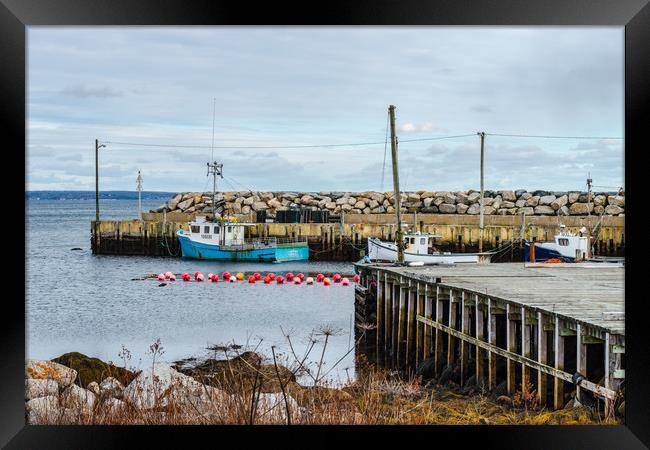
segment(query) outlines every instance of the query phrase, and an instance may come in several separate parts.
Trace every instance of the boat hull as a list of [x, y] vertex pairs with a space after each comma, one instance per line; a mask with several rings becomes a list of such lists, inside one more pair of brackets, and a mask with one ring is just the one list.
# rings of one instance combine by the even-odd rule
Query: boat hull
[[309, 260], [309, 247], [305, 244], [303, 245], [299, 244], [291, 245], [285, 244], [275, 247], [269, 247], [257, 249], [245, 250], [222, 250], [218, 246], [192, 241], [188, 236], [178, 235], [182, 256], [183, 258], [205, 260], [240, 261], [275, 262]]
[[[479, 255], [474, 253], [469, 253], [457, 254], [452, 253], [448, 254], [441, 253], [433, 254], [420, 254], [404, 252], [404, 262], [422, 262], [427, 265], [432, 264], [479, 263]], [[368, 255], [371, 261], [397, 261], [397, 252], [394, 244], [386, 243], [377, 239], [368, 238]]]
[[[535, 243], [535, 261], [538, 262], [544, 261], [548, 259], [554, 258], [559, 259], [566, 262], [575, 262], [575, 259], [564, 255], [549, 246], [553, 243]], [[530, 262], [530, 241], [524, 241], [524, 260]], [[542, 244], [548, 244], [548, 246]]]

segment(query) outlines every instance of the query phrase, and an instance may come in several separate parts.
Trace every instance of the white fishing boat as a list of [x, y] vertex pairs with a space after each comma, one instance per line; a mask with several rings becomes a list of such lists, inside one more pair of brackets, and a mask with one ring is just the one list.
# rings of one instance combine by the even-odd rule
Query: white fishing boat
[[[437, 250], [434, 244], [434, 240], [442, 236], [432, 234], [416, 232], [416, 233], [404, 233], [404, 262], [408, 263], [441, 264], [478, 263], [483, 256], [490, 256], [486, 253], [460, 253], [442, 252]], [[375, 262], [384, 261], [393, 262], [398, 260], [398, 251], [396, 242], [389, 242], [374, 238], [368, 238], [368, 256], [371, 261]]]

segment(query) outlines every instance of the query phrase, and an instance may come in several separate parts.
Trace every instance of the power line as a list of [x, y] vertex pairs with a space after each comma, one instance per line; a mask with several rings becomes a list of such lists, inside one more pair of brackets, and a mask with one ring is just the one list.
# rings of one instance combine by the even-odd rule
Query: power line
[[488, 133], [484, 133], [491, 136], [510, 137], [537, 138], [550, 139], [598, 139], [605, 140], [609, 139], [614, 140], [622, 140], [625, 138], [619, 137], [591, 136], [568, 136], [546, 135], [536, 135], [514, 134], [510, 134]]
[[[376, 142], [346, 143], [338, 144], [320, 144], [298, 145], [287, 145], [265, 146], [247, 145], [241, 146], [215, 146], [193, 145], [160, 144], [146, 143], [121, 142], [115, 141], [101, 141], [106, 144], [138, 146], [166, 148], [192, 148], [203, 149], [207, 148], [226, 149], [292, 149], [315, 148], [347, 147], [352, 146], [377, 145], [385, 144], [386, 141]], [[457, 135], [402, 140], [399, 142], [408, 142], [429, 141], [447, 139], [459, 138], [471, 136], [475, 136], [475, 132], [471, 134]]]

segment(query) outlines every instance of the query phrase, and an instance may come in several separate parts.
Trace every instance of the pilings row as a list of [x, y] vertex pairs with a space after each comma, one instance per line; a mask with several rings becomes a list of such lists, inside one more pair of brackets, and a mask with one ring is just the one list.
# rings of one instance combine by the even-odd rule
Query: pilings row
[[373, 355], [378, 365], [402, 371], [410, 376], [422, 372], [423, 367], [430, 367], [436, 379], [445, 373], [461, 386], [471, 383], [490, 392], [499, 386], [511, 396], [525, 387], [526, 392], [535, 393], [539, 405], [560, 409], [564, 407], [574, 390], [579, 399], [581, 390], [586, 390], [606, 415], [613, 414], [613, 407], [622, 399], [619, 390], [624, 379], [624, 337], [553, 313], [434, 282], [421, 281], [382, 269], [362, 270], [361, 285], [368, 286], [364, 307], [370, 307], [369, 302], [374, 300], [376, 310], [374, 326], [376, 330]]

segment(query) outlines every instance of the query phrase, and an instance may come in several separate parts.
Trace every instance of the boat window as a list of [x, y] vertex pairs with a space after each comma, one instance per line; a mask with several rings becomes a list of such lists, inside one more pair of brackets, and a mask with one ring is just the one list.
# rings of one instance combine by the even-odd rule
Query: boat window
[[191, 226], [191, 232], [194, 233], [200, 233], [200, 226]]
[[205, 226], [204, 229], [204, 233], [206, 234], [210, 234], [210, 228], [209, 226]]
[[569, 244], [569, 240], [567, 239], [562, 239], [562, 238], [558, 240], [560, 246], [568, 246]]
[[216, 226], [214, 228], [214, 234], [219, 234], [219, 228], [220, 227]]
[[426, 244], [426, 238], [420, 238], [420, 244], [422, 245]]
[[232, 232], [232, 226], [228, 226], [227, 228], [227, 232], [230, 233]]

